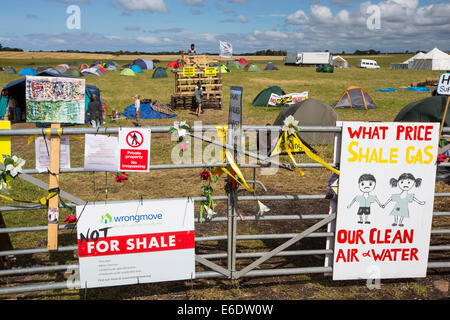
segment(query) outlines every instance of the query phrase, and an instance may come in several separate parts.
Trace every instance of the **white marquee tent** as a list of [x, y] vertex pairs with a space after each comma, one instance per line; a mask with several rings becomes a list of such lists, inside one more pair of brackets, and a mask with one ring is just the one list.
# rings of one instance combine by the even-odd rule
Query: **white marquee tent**
[[450, 55], [449, 55], [435, 47], [434, 49], [425, 54], [422, 55], [417, 58], [413, 59], [412, 63], [409, 61], [410, 67], [408, 68], [415, 70], [450, 70]]

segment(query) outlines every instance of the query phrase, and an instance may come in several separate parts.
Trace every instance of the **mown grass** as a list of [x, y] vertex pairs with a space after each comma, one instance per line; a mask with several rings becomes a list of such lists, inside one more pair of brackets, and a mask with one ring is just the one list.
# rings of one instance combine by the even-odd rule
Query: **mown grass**
[[[342, 120], [377, 121], [392, 121], [400, 110], [409, 103], [427, 97], [430, 93], [407, 92], [400, 88], [431, 78], [438, 78], [440, 71], [389, 70], [390, 63], [404, 61], [412, 55], [381, 55], [375, 58], [382, 68], [377, 70], [366, 70], [353, 67], [348, 69], [336, 69], [333, 74], [317, 73], [315, 68], [284, 66], [282, 61], [269, 59], [252, 61], [251, 57], [247, 57], [247, 61], [256, 63], [262, 71], [267, 61], [273, 61], [280, 71], [247, 72], [239, 70], [223, 75], [223, 106], [221, 110], [208, 109], [198, 119], [191, 110], [176, 110], [178, 116], [173, 119], [151, 119], [141, 121], [144, 126], [172, 125], [174, 120], [185, 120], [192, 124], [198, 120], [205, 124], [227, 124], [230, 86], [243, 86], [243, 123], [250, 125], [272, 124], [280, 111], [276, 108], [251, 106], [253, 99], [262, 90], [269, 86], [278, 85], [287, 93], [308, 91], [309, 96], [332, 105], [346, 88], [353, 85], [363, 87], [374, 99], [378, 108], [366, 111], [336, 109]], [[115, 182], [113, 173], [95, 173], [95, 191], [93, 173], [62, 174], [60, 180], [61, 189], [87, 201], [121, 200], [145, 198], [167, 198], [200, 195], [201, 182], [198, 176], [199, 169], [152, 171], [148, 174], [129, 174], [129, 179], [124, 185]], [[152, 71], [146, 70], [135, 77], [120, 76], [118, 71], [108, 72], [104, 77], [86, 76], [86, 83], [99, 87], [109, 114], [113, 110], [121, 112], [134, 101], [133, 96], [137, 94], [163, 104], [170, 103], [170, 97], [174, 90], [174, 77], [169, 68], [167, 79], [151, 79]], [[257, 179], [263, 182], [271, 194], [324, 194], [330, 173], [324, 169], [304, 169], [306, 175], [300, 179], [297, 173], [280, 169], [276, 175], [261, 175], [257, 169]], [[152, 133], [151, 164], [171, 164], [171, 153], [176, 144], [168, 134]], [[3, 213], [8, 227], [47, 225], [45, 210]], [[24, 67], [34, 63], [31, 67], [52, 66], [73, 61], [73, 59], [0, 59], [0, 66], [12, 66], [19, 72]], [[13, 234], [12, 239], [15, 248], [45, 247], [46, 232]], [[25, 168], [34, 168], [34, 144], [27, 144], [27, 137], [12, 137], [12, 153], [27, 160]], [[12, 195], [18, 199], [36, 200], [47, 193], [17, 179], [13, 185]], [[58, 258], [38, 256], [19, 258], [21, 265], [36, 265], [60, 263], [74, 263], [74, 257], [71, 253]], [[84, 140], [71, 139], [71, 167], [83, 167], [84, 157]], [[331, 161], [333, 146], [316, 146], [319, 155], [327, 161]], [[76, 234], [69, 231], [60, 235], [62, 245], [74, 245]], [[115, 289], [92, 293], [95, 298], [115, 298]], [[0, 72], [0, 88], [19, 77], [15, 75], [6, 75]], [[119, 120], [115, 122], [108, 120], [106, 126], [133, 126], [133, 120]], [[218, 296], [207, 289], [195, 291], [195, 296], [207, 299]], [[245, 215], [254, 215], [257, 211], [257, 205], [248, 204], [240, 208]], [[255, 240], [241, 243], [242, 250], [252, 251], [260, 242]], [[324, 298], [336, 296], [324, 288], [314, 293], [314, 297]], [[225, 179], [221, 178], [215, 185], [215, 195], [224, 194], [223, 188]], [[225, 299], [239, 297], [237, 293], [221, 290], [218, 294]], [[218, 235], [224, 231], [202, 225], [201, 230]], [[397, 87], [397, 92], [391, 93], [375, 92], [377, 88]], [[223, 202], [218, 205], [219, 215], [224, 215], [227, 209]], [[438, 183], [435, 190], [449, 192], [448, 186]], [[435, 204], [441, 211], [448, 210], [448, 206], [442, 201]], [[359, 57], [346, 57], [351, 65], [356, 66]], [[13, 124], [13, 128], [35, 127], [31, 124]], [[251, 179], [253, 170], [242, 170], [247, 179]], [[258, 233], [257, 228], [242, 228], [243, 232]], [[413, 286], [414, 291], [422, 298], [425, 293]], [[312, 162], [307, 157], [303, 156], [297, 158], [301, 162]], [[47, 175], [35, 175], [41, 179], [48, 182]], [[120, 60], [118, 64], [122, 65], [132, 61]], [[108, 187], [108, 193], [101, 189], [106, 183]], [[68, 212], [64, 211], [59, 215], [63, 219]], [[74, 60], [78, 62], [93, 63], [88, 60]], [[168, 61], [161, 61], [160, 65], [165, 66]], [[2, 205], [12, 205], [3, 201]], [[262, 192], [258, 186], [257, 193]], [[355, 296], [351, 291], [349, 297]], [[192, 139], [191, 146], [195, 143]]]

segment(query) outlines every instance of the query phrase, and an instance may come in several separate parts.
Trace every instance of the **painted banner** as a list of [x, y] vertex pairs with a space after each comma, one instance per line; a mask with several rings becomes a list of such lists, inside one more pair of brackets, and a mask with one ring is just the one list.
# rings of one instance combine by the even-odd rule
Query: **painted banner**
[[219, 56], [225, 58], [232, 58], [232, 50], [233, 52], [232, 46], [230, 43], [222, 41], [219, 41], [219, 52], [220, 50]]
[[68, 123], [75, 124], [84, 124], [85, 120], [85, 79], [54, 77], [26, 76], [26, 122]]
[[333, 264], [333, 280], [362, 279], [411, 278], [426, 277], [434, 198], [437, 155], [440, 123], [409, 123], [405, 122], [385, 123], [343, 122], [341, 151]]
[[149, 172], [150, 168], [150, 156], [151, 134], [151, 129], [124, 128], [120, 128], [119, 133], [119, 171]]
[[80, 283], [82, 288], [91, 288], [166, 281], [184, 280], [195, 278], [195, 255], [194, 204], [192, 200], [186, 199], [150, 200], [134, 202], [107, 203], [99, 203], [77, 206], [77, 233], [80, 271]]
[[308, 92], [305, 92], [301, 93], [293, 93], [281, 96], [278, 95], [274, 93], [272, 93], [269, 99], [268, 104], [268, 105], [273, 106], [278, 106], [282, 105], [291, 104], [302, 101], [308, 99]]

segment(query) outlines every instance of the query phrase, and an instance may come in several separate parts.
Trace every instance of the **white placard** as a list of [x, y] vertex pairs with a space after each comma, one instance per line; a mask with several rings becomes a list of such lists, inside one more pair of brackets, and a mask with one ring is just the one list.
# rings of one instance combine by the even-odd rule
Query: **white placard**
[[220, 51], [220, 57], [227, 58], [232, 58], [232, 50], [233, 52], [232, 46], [230, 43], [222, 41], [219, 41]]
[[437, 153], [440, 123], [383, 123], [343, 122], [336, 227], [333, 264], [333, 280], [426, 277], [434, 198]]
[[102, 287], [177, 280], [195, 279], [195, 258], [194, 205], [192, 200], [186, 199], [169, 199], [167, 200], [153, 200], [107, 204], [103, 203], [89, 204], [85, 206], [77, 206], [77, 232], [80, 272], [80, 283], [82, 288]]
[[[50, 142], [50, 138], [46, 136], [45, 141], [43, 137], [37, 137], [35, 140], [35, 157], [36, 169], [40, 172], [47, 172], [50, 167], [50, 155], [51, 151]], [[70, 145], [68, 136], [61, 136], [60, 139], [60, 169], [65, 169], [70, 168]]]
[[291, 104], [302, 101], [308, 99], [308, 92], [304, 92], [300, 93], [293, 93], [280, 96], [274, 93], [272, 93], [269, 99], [268, 104], [269, 105], [274, 106], [286, 104]]
[[439, 81], [437, 87], [437, 93], [441, 95], [450, 95], [450, 73], [444, 73], [440, 75]]
[[119, 153], [118, 142], [118, 138], [114, 136], [87, 134], [86, 133], [85, 138], [84, 170], [89, 171], [99, 171], [118, 172], [118, 157]]
[[151, 130], [143, 128], [120, 128], [119, 133], [119, 171], [149, 172], [150, 162]]

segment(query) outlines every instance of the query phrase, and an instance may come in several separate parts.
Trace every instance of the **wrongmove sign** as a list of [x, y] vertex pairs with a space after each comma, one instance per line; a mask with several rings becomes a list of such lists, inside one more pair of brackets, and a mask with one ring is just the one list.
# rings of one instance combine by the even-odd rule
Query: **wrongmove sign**
[[404, 122], [386, 123], [343, 122], [337, 212], [333, 264], [333, 280], [402, 278], [426, 276], [434, 199], [436, 166], [439, 132], [439, 123], [408, 123]]

